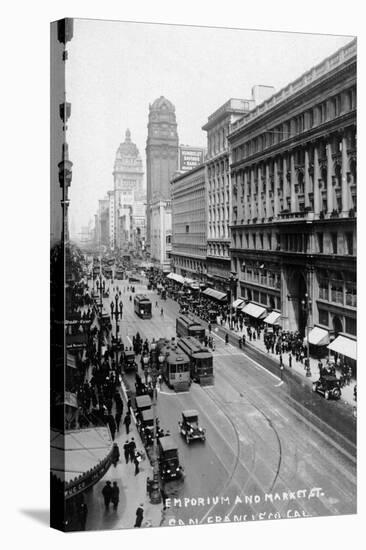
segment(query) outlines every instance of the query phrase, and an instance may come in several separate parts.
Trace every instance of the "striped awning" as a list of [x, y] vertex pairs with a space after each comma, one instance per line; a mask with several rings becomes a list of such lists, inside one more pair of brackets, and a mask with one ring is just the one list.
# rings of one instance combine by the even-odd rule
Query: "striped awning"
[[225, 300], [227, 296], [225, 293], [223, 293], [211, 288], [206, 288], [203, 292], [202, 294], [215, 299], [221, 301]]
[[357, 341], [351, 339], [341, 335], [338, 335], [333, 342], [328, 345], [328, 349], [352, 359], [357, 360]]
[[[313, 345], [320, 346], [327, 345], [329, 342], [329, 332], [326, 330], [316, 326], [309, 332], [309, 343]], [[307, 342], [307, 338], [305, 338], [304, 340], [305, 344]]]
[[183, 284], [185, 280], [182, 276], [172, 272], [167, 275], [167, 278], [171, 280], [172, 280], [181, 284]]
[[258, 319], [266, 314], [266, 310], [265, 308], [251, 302], [247, 303], [242, 309], [243, 313], [248, 315], [257, 319]]
[[276, 311], [272, 311], [264, 320], [265, 323], [273, 325], [279, 324], [279, 320], [282, 314]]

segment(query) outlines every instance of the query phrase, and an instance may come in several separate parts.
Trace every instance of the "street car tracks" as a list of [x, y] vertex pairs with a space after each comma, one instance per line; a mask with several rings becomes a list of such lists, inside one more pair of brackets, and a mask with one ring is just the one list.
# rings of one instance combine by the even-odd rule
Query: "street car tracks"
[[[245, 482], [241, 487], [240, 491], [237, 496], [240, 497], [244, 494], [250, 481], [253, 480], [260, 485], [260, 483], [255, 474], [256, 462], [256, 446], [254, 441], [252, 448], [252, 454], [250, 466], [247, 464], [243, 465], [240, 459], [241, 450], [239, 433], [232, 418], [227, 414], [224, 408], [224, 403], [213, 394], [213, 391], [206, 387], [204, 391], [224, 415], [232, 427], [234, 432], [236, 441], [235, 460], [232, 470], [220, 492], [220, 496], [224, 496], [233, 479], [240, 465], [245, 467], [246, 471], [248, 472], [248, 476]], [[262, 415], [269, 426], [274, 433], [278, 444], [278, 457], [276, 470], [272, 481], [267, 491], [272, 492], [280, 472], [282, 457], [282, 449], [280, 437], [270, 418], [256, 405], [246, 396], [241, 393], [239, 393], [240, 398], [246, 398], [248, 403]], [[201, 519], [199, 523], [203, 523], [217, 505], [213, 504]], [[237, 505], [238, 504], [234, 502], [230, 509], [228, 510], [227, 515], [231, 514]]]

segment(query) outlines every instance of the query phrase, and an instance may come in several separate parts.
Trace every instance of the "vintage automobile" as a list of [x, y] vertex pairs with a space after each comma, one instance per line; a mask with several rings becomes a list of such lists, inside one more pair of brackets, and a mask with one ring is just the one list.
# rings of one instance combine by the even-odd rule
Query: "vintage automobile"
[[123, 355], [123, 364], [125, 372], [135, 370], [137, 369], [137, 365], [134, 352], [130, 350], [126, 350]]
[[181, 435], [185, 438], [187, 445], [193, 440], [200, 439], [203, 443], [206, 439], [206, 430], [200, 427], [198, 421], [198, 411], [191, 409], [193, 410], [186, 410], [182, 412], [182, 421], [178, 423], [180, 430]]
[[167, 481], [179, 479], [183, 476], [183, 467], [179, 463], [178, 451], [177, 446], [171, 436], [167, 435], [159, 438], [158, 441], [159, 463], [160, 475], [163, 481]]
[[136, 408], [137, 412], [141, 412], [145, 410], [151, 409], [152, 403], [152, 401], [149, 395], [138, 395], [135, 399]]
[[313, 392], [317, 392], [318, 393], [324, 395], [325, 399], [329, 400], [330, 398], [335, 399], [339, 399], [341, 396], [341, 392], [339, 379], [335, 376], [331, 375], [323, 375], [317, 381], [313, 382], [312, 388]]

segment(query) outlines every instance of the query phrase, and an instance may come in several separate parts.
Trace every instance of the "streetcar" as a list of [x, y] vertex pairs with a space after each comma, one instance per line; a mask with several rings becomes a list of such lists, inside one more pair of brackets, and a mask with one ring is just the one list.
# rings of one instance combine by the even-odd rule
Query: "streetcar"
[[144, 295], [139, 294], [134, 297], [134, 310], [135, 312], [140, 318], [145, 319], [150, 319], [152, 316], [152, 304], [148, 297]]
[[191, 379], [203, 386], [208, 385], [214, 385], [213, 360], [213, 355], [200, 341], [193, 337], [189, 336], [178, 339], [177, 346], [190, 358], [190, 369]]
[[190, 359], [175, 343], [164, 340], [159, 340], [157, 345], [159, 354], [163, 356], [164, 360], [162, 364], [162, 369], [161, 373], [163, 378], [168, 386], [176, 391], [185, 391], [189, 390], [191, 382], [190, 375]]
[[124, 269], [121, 267], [117, 267], [115, 273], [115, 279], [119, 280], [123, 280], [124, 278]]
[[178, 337], [192, 336], [196, 338], [202, 342], [205, 337], [205, 330], [203, 326], [197, 322], [185, 315], [180, 315], [176, 320], [176, 332]]
[[102, 267], [102, 272], [105, 278], [110, 279], [112, 278], [113, 274], [112, 267], [111, 267], [107, 265]]

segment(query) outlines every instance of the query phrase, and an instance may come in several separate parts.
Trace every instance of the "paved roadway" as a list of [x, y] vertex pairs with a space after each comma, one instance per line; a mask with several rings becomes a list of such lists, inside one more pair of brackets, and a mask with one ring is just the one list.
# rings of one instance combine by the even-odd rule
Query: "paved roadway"
[[[349, 514], [356, 512], [356, 466], [355, 421], [337, 402], [326, 402], [319, 394], [314, 394], [299, 380], [282, 380], [262, 366], [266, 360], [260, 354], [250, 357], [230, 344], [226, 345], [219, 335], [215, 333], [216, 347], [214, 354], [215, 385], [211, 387], [202, 387], [193, 383], [189, 392], [175, 394], [163, 384], [158, 396], [158, 413], [161, 426], [170, 430], [178, 446], [180, 461], [186, 471], [184, 481], [167, 483], [166, 490], [169, 498], [162, 525], [206, 523], [292, 517]], [[120, 330], [124, 343], [129, 345], [138, 330], [143, 338], [175, 337], [175, 319], [178, 312], [178, 305], [173, 300], [161, 301], [155, 293], [150, 293], [153, 304], [153, 319], [141, 320], [133, 312], [133, 302], [129, 301], [129, 293], [125, 291], [121, 293], [124, 306]], [[205, 443], [193, 442], [188, 446], [178, 433], [178, 423], [182, 410], [192, 408], [199, 410], [200, 424], [207, 429]], [[136, 284], [136, 292], [146, 292], [146, 287]], [[119, 289], [126, 289], [128, 282], [118, 281]], [[164, 316], [159, 315], [161, 306], [164, 310]]]

